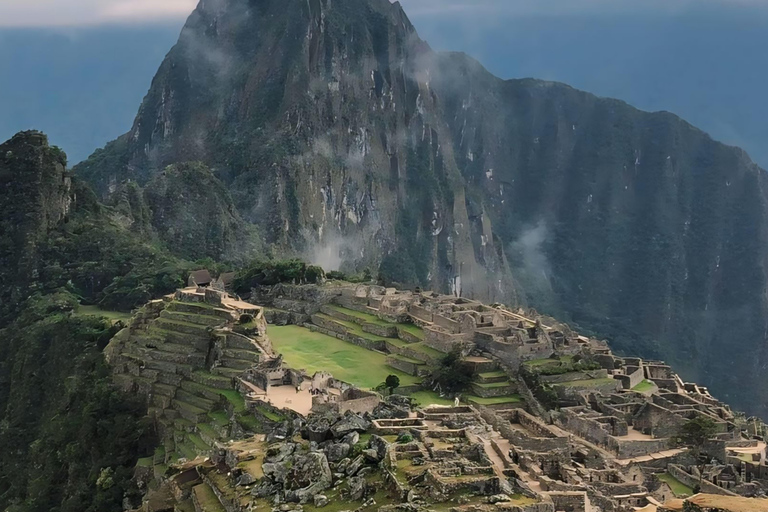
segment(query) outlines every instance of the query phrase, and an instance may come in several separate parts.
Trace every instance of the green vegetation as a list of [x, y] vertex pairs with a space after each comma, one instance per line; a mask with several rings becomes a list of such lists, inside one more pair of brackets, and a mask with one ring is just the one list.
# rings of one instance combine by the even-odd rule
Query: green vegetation
[[258, 412], [271, 421], [277, 423], [285, 421], [286, 418], [282, 415], [276, 412], [275, 412], [268, 408], [263, 406], [258, 406], [257, 408]]
[[704, 468], [708, 462], [708, 458], [705, 450], [706, 443], [717, 434], [718, 430], [717, 425], [714, 420], [707, 416], [697, 414], [695, 417], [689, 420], [681, 426], [677, 432], [671, 439], [672, 445], [678, 447], [687, 447], [691, 455], [696, 459], [699, 472], [699, 488], [703, 477]]
[[457, 349], [448, 354], [444, 354], [437, 364], [431, 371], [429, 387], [434, 389], [439, 388], [444, 393], [450, 396], [458, 394], [469, 388], [473, 379], [473, 374], [471, 368], [463, 362], [461, 351]]
[[235, 290], [239, 293], [249, 293], [251, 289], [257, 286], [270, 286], [282, 283], [305, 284], [313, 284], [321, 282], [325, 277], [323, 269], [319, 267], [308, 265], [304, 261], [293, 259], [295, 260], [256, 261], [237, 273], [234, 283]]
[[450, 399], [442, 397], [437, 393], [432, 391], [417, 391], [409, 395], [419, 406], [436, 405], [453, 405], [454, 401]]
[[138, 466], [136, 467], [151, 467], [153, 464], [153, 457], [145, 457], [138, 460], [136, 465]]
[[84, 305], [80, 305], [76, 311], [76, 315], [85, 316], [89, 315], [92, 316], [97, 316], [106, 318], [112, 321], [121, 321], [126, 323], [130, 320], [132, 316], [130, 313], [115, 311], [104, 310], [95, 305], [88, 306]]
[[524, 362], [524, 366], [528, 369], [542, 375], [550, 376], [555, 375], [560, 375], [573, 372], [579, 372], [597, 370], [601, 368], [600, 364], [593, 361], [583, 360], [577, 357], [569, 356], [564, 356], [559, 359], [541, 359]]
[[490, 379], [494, 378], [507, 377], [507, 373], [503, 371], [498, 371], [482, 373], [478, 374], [478, 376], [484, 379]]
[[439, 351], [422, 343], [409, 343], [399, 339], [386, 338], [386, 342], [401, 348], [407, 348], [421, 353], [433, 360], [438, 360], [444, 357], [445, 353]]
[[543, 359], [537, 359], [526, 361], [523, 364], [528, 367], [535, 367], [553, 365], [558, 365], [562, 363], [569, 363], [573, 361], [573, 356], [562, 356], [558, 359], [549, 358]]
[[633, 388], [631, 389], [636, 392], [641, 393], [648, 392], [654, 390], [657, 386], [651, 381], [647, 380], [643, 380], [643, 381]]
[[232, 406], [235, 413], [238, 414], [242, 413], [246, 411], [245, 401], [242, 395], [238, 392], [234, 390], [228, 389], [230, 390], [218, 390], [219, 394], [223, 396]]
[[518, 395], [512, 395], [500, 397], [485, 398], [469, 395], [463, 397], [466, 401], [480, 405], [489, 405], [512, 404], [520, 403], [524, 401], [522, 397]]
[[276, 350], [284, 355], [287, 364], [295, 368], [304, 369], [311, 373], [319, 371], [328, 371], [339, 379], [366, 389], [374, 389], [391, 374], [398, 376], [403, 387], [417, 384], [418, 378], [390, 369], [386, 363], [386, 355], [366, 349], [338, 339], [297, 326], [270, 326], [269, 335]]
[[213, 491], [208, 484], [203, 483], [195, 487], [193, 491], [202, 509], [208, 512], [224, 512], [224, 509]]
[[687, 486], [678, 480], [668, 473], [664, 473], [655, 476], [662, 482], [667, 483], [672, 491], [676, 497], [680, 498], [690, 496], [694, 494], [693, 489]]
[[383, 385], [389, 390], [390, 395], [395, 393], [394, 392], [396, 388], [400, 387], [400, 378], [396, 375], [388, 375]]

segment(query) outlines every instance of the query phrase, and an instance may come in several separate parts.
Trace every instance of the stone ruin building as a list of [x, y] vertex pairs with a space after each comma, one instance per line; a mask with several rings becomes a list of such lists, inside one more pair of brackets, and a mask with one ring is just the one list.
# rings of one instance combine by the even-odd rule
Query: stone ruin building
[[[159, 490], [150, 492], [142, 510], [250, 511], [257, 510], [319, 510], [340, 499], [349, 510], [420, 510], [564, 512], [760, 511], [768, 502], [765, 427], [761, 421], [737, 415], [700, 385], [685, 382], [662, 362], [614, 356], [605, 342], [580, 336], [567, 327], [535, 313], [425, 292], [406, 292], [365, 285], [286, 286], [256, 289], [247, 303], [209, 285], [191, 287], [144, 307], [106, 350], [122, 387], [147, 395], [151, 414], [166, 435], [165, 455], [152, 461]], [[359, 390], [325, 372], [311, 374], [287, 366], [268, 341], [269, 323], [299, 325], [387, 354], [388, 365], [419, 376], [443, 355], [458, 350], [475, 375], [470, 392], [457, 407], [428, 407], [412, 411], [408, 399], [395, 395], [383, 401], [377, 393]], [[703, 415], [714, 421], [718, 431], [705, 448], [710, 459], [703, 466], [686, 448], [673, 446], [671, 438], [687, 420]], [[216, 411], [223, 411], [227, 421], [215, 423]], [[249, 435], [254, 420], [263, 434]], [[243, 398], [239, 404], [230, 389]]]

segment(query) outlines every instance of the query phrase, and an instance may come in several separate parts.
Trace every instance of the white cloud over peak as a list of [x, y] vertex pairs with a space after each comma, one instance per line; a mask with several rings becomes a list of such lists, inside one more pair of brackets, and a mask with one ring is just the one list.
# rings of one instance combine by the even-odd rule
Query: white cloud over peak
[[183, 20], [195, 7], [198, 0], [0, 0], [0, 27], [72, 26], [111, 23], [131, 23], [168, 20]]
[[[422, 17], [481, 17], [486, 18], [535, 15], [610, 14], [614, 13], [653, 12], [674, 13], [678, 11], [694, 9], [707, 4], [754, 6], [768, 6], [768, 0], [400, 0], [408, 14], [415, 19]], [[137, 23], [166, 20], [183, 20], [195, 7], [198, 0], [0, 0], [0, 27], [68, 26], [89, 25], [108, 23]]]

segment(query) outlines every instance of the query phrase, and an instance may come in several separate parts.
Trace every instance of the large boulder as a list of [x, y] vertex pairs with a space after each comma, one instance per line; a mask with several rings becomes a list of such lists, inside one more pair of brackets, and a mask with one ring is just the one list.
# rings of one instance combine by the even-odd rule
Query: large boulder
[[341, 439], [352, 432], [364, 433], [371, 428], [371, 423], [364, 418], [354, 413], [348, 412], [344, 417], [333, 425], [330, 430], [335, 439]]
[[389, 444], [386, 440], [381, 437], [377, 435], [373, 435], [370, 440], [368, 445], [369, 449], [374, 450], [377, 455], [377, 462], [384, 460], [386, 456]]
[[312, 420], [305, 424], [302, 430], [302, 436], [312, 442], [318, 443], [322, 443], [331, 438], [331, 427], [338, 419], [338, 417], [334, 418], [321, 416], [317, 417], [313, 417]]
[[347, 457], [350, 453], [351, 449], [349, 445], [344, 443], [337, 443], [326, 446], [325, 451], [326, 456], [329, 462], [338, 462]]
[[311, 452], [304, 455], [299, 455], [295, 456], [288, 487], [286, 494], [286, 501], [291, 502], [297, 502], [305, 504], [313, 500], [316, 495], [321, 493], [332, 486], [333, 476], [326, 455], [322, 452]]
[[360, 441], [360, 435], [358, 432], [354, 431], [345, 436], [342, 440], [342, 442], [348, 445], [352, 448]]
[[346, 466], [346, 471], [345, 471], [348, 476], [352, 476], [356, 475], [365, 464], [365, 459], [363, 455], [359, 455], [359, 456]]
[[349, 494], [349, 499], [352, 501], [361, 501], [365, 497], [366, 493], [367, 486], [365, 478], [361, 477], [352, 477], [348, 480]]
[[295, 443], [278, 443], [268, 447], [266, 455], [266, 462], [273, 463], [281, 462], [292, 455], [293, 455], [296, 450], [297, 446]]

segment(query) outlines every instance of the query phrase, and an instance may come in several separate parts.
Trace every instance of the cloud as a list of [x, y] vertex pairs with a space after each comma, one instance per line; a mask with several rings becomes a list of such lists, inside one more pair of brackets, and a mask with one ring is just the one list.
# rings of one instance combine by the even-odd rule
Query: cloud
[[[437, 17], [481, 18], [492, 20], [496, 17], [535, 15], [607, 14], [622, 12], [664, 11], [673, 13], [707, 4], [755, 6], [768, 6], [768, 0], [400, 0], [406, 11], [412, 18]], [[198, 0], [0, 0], [0, 27], [75, 26], [115, 23], [138, 23], [151, 21], [182, 20], [195, 8]]]
[[82, 26], [112, 23], [138, 23], [150, 21], [182, 20], [194, 10], [198, 0], [0, 0], [0, 27]]
[[768, 1], [764, 0], [400, 0], [406, 12], [413, 18], [426, 17], [455, 17], [484, 18], [490, 15], [504, 17], [514, 16], [545, 15], [605, 14], [659, 12], [672, 14], [709, 5], [768, 7]]

